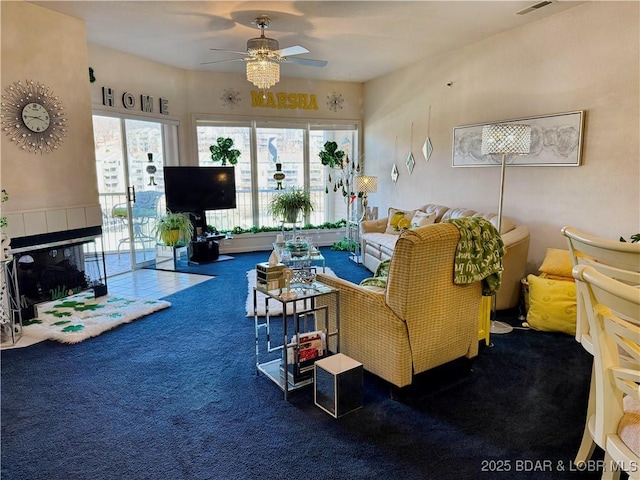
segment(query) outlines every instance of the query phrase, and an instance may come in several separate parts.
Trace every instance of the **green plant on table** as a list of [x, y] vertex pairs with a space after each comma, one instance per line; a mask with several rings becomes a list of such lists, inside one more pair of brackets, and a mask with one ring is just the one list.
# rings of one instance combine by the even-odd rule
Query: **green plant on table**
[[173, 246], [182, 242], [188, 244], [193, 238], [194, 232], [194, 228], [188, 213], [174, 212], [169, 211], [164, 215], [157, 217], [156, 224], [154, 230], [157, 239], [163, 244], [169, 246]]
[[269, 204], [268, 210], [274, 217], [286, 223], [297, 223], [300, 212], [304, 216], [308, 215], [315, 209], [309, 191], [295, 187], [292, 187], [284, 191], [273, 196]]

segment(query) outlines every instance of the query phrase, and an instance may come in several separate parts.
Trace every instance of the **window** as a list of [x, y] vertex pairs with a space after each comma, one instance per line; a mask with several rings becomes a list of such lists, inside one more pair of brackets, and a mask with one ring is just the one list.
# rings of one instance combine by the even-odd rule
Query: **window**
[[[242, 152], [236, 167], [236, 183], [237, 209], [207, 212], [207, 223], [222, 231], [230, 230], [237, 226], [246, 229], [256, 226], [278, 226], [278, 222], [268, 212], [268, 206], [272, 196], [278, 193], [276, 180], [272, 177], [276, 171], [276, 164], [280, 164], [285, 177], [281, 184], [285, 188], [296, 187], [308, 189], [311, 193], [316, 208], [305, 222], [317, 225], [327, 222], [335, 222], [348, 217], [350, 187], [357, 160], [358, 127], [352, 124], [336, 125], [325, 125], [302, 122], [255, 121], [237, 122], [198, 120], [196, 129], [199, 166], [217, 166], [210, 158], [209, 146], [215, 143], [218, 137], [231, 137], [234, 141], [234, 147]], [[346, 169], [330, 169], [322, 165], [318, 154], [326, 141], [335, 141], [348, 156], [349, 162]]]

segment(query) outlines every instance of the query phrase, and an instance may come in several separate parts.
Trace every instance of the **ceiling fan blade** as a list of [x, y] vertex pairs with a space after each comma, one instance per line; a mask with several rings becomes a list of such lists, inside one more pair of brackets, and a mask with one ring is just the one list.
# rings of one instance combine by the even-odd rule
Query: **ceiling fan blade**
[[293, 63], [301, 65], [317, 67], [322, 67], [326, 66], [328, 62], [325, 60], [319, 60], [304, 58], [293, 58], [285, 57], [285, 63]]
[[248, 53], [245, 51], [240, 51], [224, 49], [216, 48], [211, 48], [208, 50], [226, 52], [231, 53], [235, 53], [243, 55], [245, 55]]
[[224, 63], [226, 62], [245, 61], [249, 59], [247, 58], [239, 58], [235, 59], [228, 59], [201, 63], [201, 65], [214, 64]]
[[301, 46], [297, 45], [298, 46], [292, 46], [281, 49], [274, 52], [275, 53], [276, 53], [282, 57], [302, 54], [309, 53], [309, 50]]

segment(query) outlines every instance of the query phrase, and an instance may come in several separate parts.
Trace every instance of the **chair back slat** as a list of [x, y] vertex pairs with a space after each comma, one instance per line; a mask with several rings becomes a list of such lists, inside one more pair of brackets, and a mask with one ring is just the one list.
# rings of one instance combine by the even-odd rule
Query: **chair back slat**
[[624, 414], [623, 395], [632, 395], [636, 400], [640, 400], [640, 390], [636, 382], [640, 382], [640, 288], [631, 286], [607, 276], [588, 265], [579, 265], [573, 268], [573, 277], [583, 285], [585, 307], [593, 346], [596, 400], [592, 434], [595, 442], [604, 448], [608, 437], [617, 434], [619, 422]]
[[[631, 285], [640, 285], [640, 243], [630, 243], [601, 238], [580, 231], [574, 227], [566, 226], [560, 230], [566, 238], [572, 262], [574, 266], [581, 264], [588, 265], [608, 276]], [[583, 285], [578, 281], [576, 282], [577, 304], [576, 340], [582, 344], [586, 350], [592, 353], [592, 341], [589, 334], [589, 324], [584, 312], [585, 308], [583, 299], [584, 293]]]

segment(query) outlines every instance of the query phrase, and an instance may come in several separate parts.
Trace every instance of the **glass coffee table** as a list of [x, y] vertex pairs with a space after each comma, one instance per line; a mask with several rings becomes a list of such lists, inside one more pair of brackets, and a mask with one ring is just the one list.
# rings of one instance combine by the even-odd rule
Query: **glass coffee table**
[[300, 269], [314, 267], [322, 267], [322, 273], [325, 273], [326, 261], [320, 250], [313, 247], [306, 251], [293, 252], [286, 248], [286, 242], [275, 242], [273, 245], [275, 250], [280, 256], [281, 263], [292, 269]]

